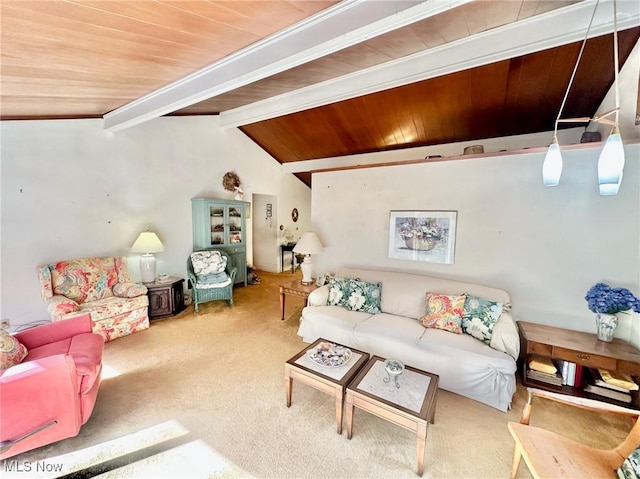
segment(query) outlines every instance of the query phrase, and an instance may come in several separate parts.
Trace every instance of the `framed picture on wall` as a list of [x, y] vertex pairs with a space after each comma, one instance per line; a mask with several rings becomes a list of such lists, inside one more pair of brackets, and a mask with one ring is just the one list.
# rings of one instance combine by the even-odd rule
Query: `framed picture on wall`
[[389, 236], [389, 258], [448, 264], [453, 264], [455, 247], [457, 215], [457, 211], [390, 211]]

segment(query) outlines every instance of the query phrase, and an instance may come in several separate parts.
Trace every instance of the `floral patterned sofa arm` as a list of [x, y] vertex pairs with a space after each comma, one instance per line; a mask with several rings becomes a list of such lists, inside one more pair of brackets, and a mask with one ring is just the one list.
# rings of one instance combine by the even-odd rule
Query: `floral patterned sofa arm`
[[54, 295], [47, 300], [47, 309], [52, 318], [59, 318], [73, 312], [80, 311], [80, 307], [77, 302], [66, 297], [62, 295]]
[[137, 283], [129, 282], [121, 282], [115, 284], [112, 289], [114, 295], [118, 297], [125, 298], [133, 298], [145, 295], [147, 294], [147, 290], [146, 286]]

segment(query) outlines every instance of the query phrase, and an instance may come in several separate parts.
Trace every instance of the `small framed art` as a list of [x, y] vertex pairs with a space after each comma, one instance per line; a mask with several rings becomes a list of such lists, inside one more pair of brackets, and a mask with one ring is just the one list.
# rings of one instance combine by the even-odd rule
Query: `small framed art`
[[455, 247], [457, 215], [457, 211], [390, 211], [389, 236], [389, 258], [402, 259], [447, 264], [453, 264]]

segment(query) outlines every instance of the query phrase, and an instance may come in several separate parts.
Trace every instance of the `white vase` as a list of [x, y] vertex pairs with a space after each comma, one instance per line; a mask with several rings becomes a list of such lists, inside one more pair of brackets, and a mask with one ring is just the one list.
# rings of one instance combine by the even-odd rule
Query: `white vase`
[[616, 315], [612, 314], [600, 313], [596, 313], [596, 335], [599, 340], [607, 342], [611, 342], [613, 339], [615, 329], [618, 323], [618, 319]]

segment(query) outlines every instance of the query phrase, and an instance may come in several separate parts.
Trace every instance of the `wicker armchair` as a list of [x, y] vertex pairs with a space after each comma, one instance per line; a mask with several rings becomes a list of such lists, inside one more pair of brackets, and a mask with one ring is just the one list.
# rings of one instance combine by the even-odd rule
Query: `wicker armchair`
[[233, 304], [233, 288], [237, 272], [237, 268], [233, 266], [231, 258], [225, 251], [219, 250], [205, 250], [191, 253], [187, 259], [187, 273], [190, 284], [192, 288], [193, 303], [195, 312], [199, 310], [198, 305], [209, 301], [218, 300], [227, 300], [231, 307]]

